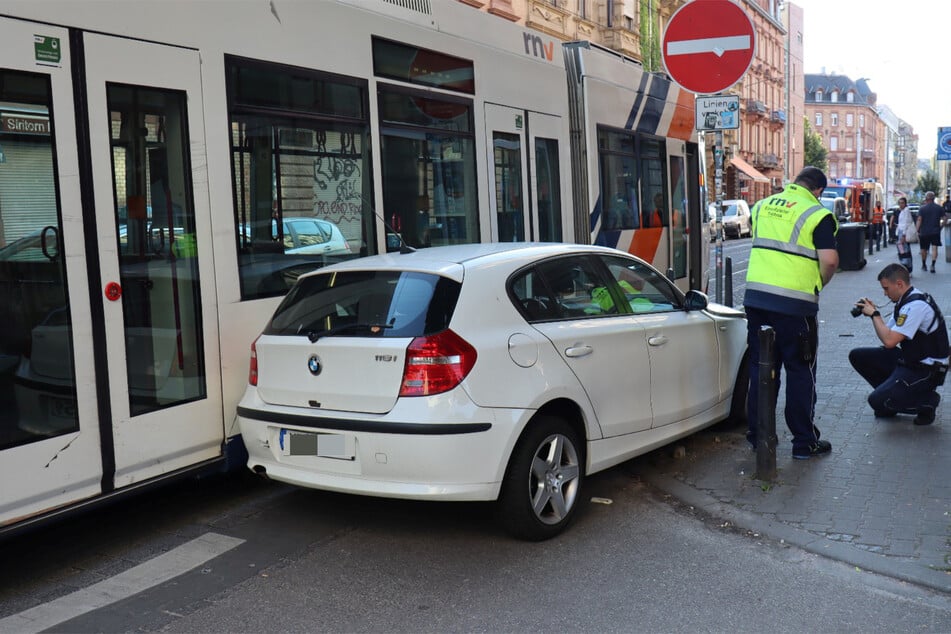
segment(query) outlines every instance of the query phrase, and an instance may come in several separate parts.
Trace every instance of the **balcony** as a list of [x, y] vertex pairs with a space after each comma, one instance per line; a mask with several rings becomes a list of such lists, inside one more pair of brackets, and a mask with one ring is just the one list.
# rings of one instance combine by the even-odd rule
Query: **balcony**
[[773, 123], [784, 124], [786, 123], [786, 114], [784, 110], [780, 109], [778, 110], [773, 110], [770, 117], [770, 121]]
[[863, 149], [862, 152], [862, 159], [871, 159], [875, 158], [875, 151], [873, 150], [867, 149]]
[[761, 115], [765, 115], [768, 113], [768, 109], [765, 103], [761, 101], [749, 99], [747, 101], [746, 109], [749, 114]]
[[770, 153], [761, 153], [754, 156], [754, 164], [756, 167], [769, 168], [774, 168], [779, 166], [779, 158], [776, 154]]

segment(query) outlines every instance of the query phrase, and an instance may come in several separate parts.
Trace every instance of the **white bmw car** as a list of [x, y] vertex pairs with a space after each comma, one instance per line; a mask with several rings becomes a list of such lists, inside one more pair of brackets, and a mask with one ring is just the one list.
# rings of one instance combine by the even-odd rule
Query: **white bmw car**
[[450, 246], [361, 258], [329, 266], [300, 277], [251, 349], [249, 384], [239, 407], [238, 418], [252, 470], [280, 481], [326, 490], [385, 497], [461, 501], [496, 500], [502, 525], [515, 536], [536, 541], [554, 536], [567, 526], [582, 501], [583, 478], [731, 416], [743, 419], [747, 389], [745, 320], [742, 312], [711, 303], [697, 290], [684, 294], [648, 263], [621, 252], [596, 246], [506, 243]]

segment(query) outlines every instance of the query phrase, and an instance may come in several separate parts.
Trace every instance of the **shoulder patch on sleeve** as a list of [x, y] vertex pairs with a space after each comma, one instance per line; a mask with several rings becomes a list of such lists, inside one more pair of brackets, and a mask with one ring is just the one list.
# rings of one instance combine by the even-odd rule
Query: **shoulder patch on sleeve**
[[900, 327], [905, 323], [907, 315], [905, 314], [899, 314], [897, 318], [896, 319], [896, 325]]

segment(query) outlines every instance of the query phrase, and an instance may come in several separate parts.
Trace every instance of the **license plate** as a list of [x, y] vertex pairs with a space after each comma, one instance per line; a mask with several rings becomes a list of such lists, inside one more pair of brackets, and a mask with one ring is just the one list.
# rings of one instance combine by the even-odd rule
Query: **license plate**
[[311, 456], [346, 459], [353, 458], [347, 450], [346, 438], [344, 435], [323, 433], [305, 432], [281, 429], [279, 436], [279, 442], [282, 453], [287, 456]]

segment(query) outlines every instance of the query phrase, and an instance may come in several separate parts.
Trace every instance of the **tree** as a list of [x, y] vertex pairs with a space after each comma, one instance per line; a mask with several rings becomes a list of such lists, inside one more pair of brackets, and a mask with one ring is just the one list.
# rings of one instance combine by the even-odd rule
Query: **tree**
[[652, 10], [653, 0], [641, 0], [639, 16], [639, 31], [641, 62], [644, 69], [651, 72], [661, 70], [660, 47], [655, 18]]
[[929, 191], [939, 193], [941, 188], [937, 174], [933, 170], [929, 169], [922, 175], [918, 179], [915, 193], [920, 200], [923, 197], [924, 193]]
[[824, 172], [828, 170], [827, 159], [827, 151], [823, 144], [821, 136], [812, 130], [808, 117], [804, 117], [804, 164], [808, 166], [813, 166], [818, 168]]

